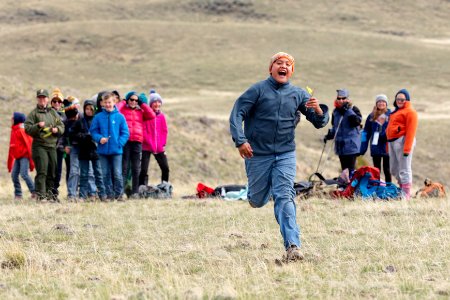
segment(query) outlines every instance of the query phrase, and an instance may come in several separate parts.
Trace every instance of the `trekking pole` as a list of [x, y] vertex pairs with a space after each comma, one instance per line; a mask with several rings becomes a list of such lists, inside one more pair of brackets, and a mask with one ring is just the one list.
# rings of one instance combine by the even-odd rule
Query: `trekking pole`
[[[338, 124], [336, 131], [334, 135], [332, 144], [327, 153], [327, 160], [326, 159], [325, 162], [324, 166], [326, 166], [326, 164], [329, 158], [329, 156], [330, 152], [333, 147], [335, 143], [335, 138], [337, 135], [339, 131], [341, 123], [343, 119], [343, 116], [342, 116], [339, 121]], [[322, 158], [323, 153], [326, 145], [326, 142], [323, 148], [322, 153], [322, 154], [320, 158], [319, 163], [317, 167], [316, 173], [318, 173], [318, 172]], [[325, 170], [325, 167], [322, 169]]]
[[326, 147], [326, 142], [325, 142], [323, 147], [319, 161], [316, 169], [316, 172], [317, 174], [320, 166], [324, 151]]

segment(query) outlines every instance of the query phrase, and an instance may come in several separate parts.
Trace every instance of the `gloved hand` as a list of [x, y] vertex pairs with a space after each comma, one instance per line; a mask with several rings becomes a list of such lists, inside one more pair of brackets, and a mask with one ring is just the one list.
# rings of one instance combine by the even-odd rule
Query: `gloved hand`
[[408, 157], [409, 155], [409, 153], [404, 153], [403, 155], [404, 157]]
[[327, 140], [330, 140], [334, 138], [334, 135], [332, 129], [328, 129], [328, 131], [326, 135], [325, 135], [323, 139], [323, 140], [325, 144]]
[[349, 102], [347, 102], [342, 105], [342, 109], [346, 111], [350, 108], [350, 106]]
[[138, 105], [141, 106], [143, 102], [141, 96], [138, 96]]

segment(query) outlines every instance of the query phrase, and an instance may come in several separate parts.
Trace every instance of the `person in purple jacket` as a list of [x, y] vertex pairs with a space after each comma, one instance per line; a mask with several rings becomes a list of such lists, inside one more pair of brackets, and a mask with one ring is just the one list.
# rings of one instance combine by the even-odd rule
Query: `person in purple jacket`
[[168, 130], [165, 116], [161, 110], [162, 103], [163, 101], [161, 97], [155, 90], [151, 90], [149, 97], [149, 104], [156, 116], [155, 118], [144, 122], [144, 137], [142, 146], [142, 150], [141, 170], [139, 178], [139, 185], [148, 185], [148, 170], [151, 154], [153, 154], [162, 172], [161, 177], [162, 182], [169, 182], [169, 167], [167, 157], [165, 151], [165, 147], [167, 142]]

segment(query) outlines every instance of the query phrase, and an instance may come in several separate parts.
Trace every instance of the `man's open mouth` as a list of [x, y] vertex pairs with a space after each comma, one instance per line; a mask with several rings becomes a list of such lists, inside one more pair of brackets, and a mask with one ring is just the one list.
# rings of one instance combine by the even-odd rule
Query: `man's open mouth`
[[281, 76], [286, 76], [287, 74], [287, 72], [285, 71], [280, 71], [277, 73]]

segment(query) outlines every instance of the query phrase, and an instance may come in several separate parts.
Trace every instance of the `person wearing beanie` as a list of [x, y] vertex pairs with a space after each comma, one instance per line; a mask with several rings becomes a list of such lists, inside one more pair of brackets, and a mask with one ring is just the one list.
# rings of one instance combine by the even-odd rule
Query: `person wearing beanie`
[[161, 110], [162, 103], [163, 101], [161, 96], [153, 90], [149, 94], [151, 108], [154, 112], [156, 116], [155, 118], [144, 122], [144, 137], [142, 149], [143, 149], [142, 153], [141, 170], [139, 177], [139, 185], [148, 185], [148, 171], [151, 153], [153, 154], [158, 164], [161, 171], [161, 182], [169, 182], [169, 167], [165, 148], [167, 141], [168, 133], [168, 129], [165, 116]]
[[51, 100], [58, 100], [62, 103], [64, 99], [64, 97], [60, 89], [59, 88], [55, 88], [52, 92]]
[[125, 100], [116, 105], [119, 110], [124, 116], [129, 129], [130, 135], [129, 139], [125, 145], [123, 151], [122, 162], [122, 175], [124, 179], [124, 186], [126, 186], [126, 179], [130, 169], [131, 169], [131, 191], [127, 194], [132, 198], [138, 198], [139, 192], [139, 177], [141, 170], [142, 145], [144, 138], [144, 122], [155, 118], [155, 114], [148, 105], [142, 102], [138, 94], [135, 91], [131, 91], [126, 94]]
[[[62, 134], [58, 138], [56, 147], [57, 159], [57, 166], [56, 173], [53, 190], [52, 191], [54, 195], [59, 196], [59, 190], [62, 172], [63, 160], [65, 161], [66, 169], [66, 182], [67, 182], [70, 170], [70, 156], [66, 155], [64, 149], [63, 141], [64, 139]], [[59, 89], [55, 89], [52, 94], [51, 105], [52, 109], [58, 114], [64, 124], [66, 118], [64, 111], [64, 102], [62, 94]]]
[[272, 56], [269, 63], [269, 78], [253, 85], [236, 100], [229, 119], [231, 136], [240, 155], [245, 160], [245, 167], [248, 180], [248, 198], [250, 206], [254, 208], [261, 207], [268, 203], [271, 196], [274, 201], [274, 207], [275, 217], [279, 225], [286, 252], [285, 257], [286, 261], [294, 261], [303, 259], [303, 255], [300, 250], [301, 245], [299, 228], [296, 221], [296, 212], [294, 182], [296, 176], [295, 127], [295, 122], [298, 110], [317, 128], [323, 128], [329, 121], [328, 106], [321, 104], [305, 90], [290, 84], [289, 80], [294, 72], [295, 61], [292, 55], [283, 52], [279, 52]]
[[389, 146], [390, 172], [397, 180], [407, 200], [409, 200], [411, 195], [412, 179], [412, 170], [411, 166], [412, 162], [413, 152], [416, 142], [416, 134], [418, 126], [418, 116], [416, 111], [411, 105], [409, 92], [405, 89], [401, 89], [396, 93], [394, 105], [397, 108], [391, 113], [389, 122], [386, 131], [387, 138]]
[[342, 172], [347, 168], [351, 177], [355, 169], [357, 155], [359, 157], [361, 144], [360, 129], [362, 121], [362, 116], [359, 108], [353, 105], [348, 90], [346, 89], [336, 89], [337, 95], [334, 104], [335, 109], [333, 110], [331, 122], [332, 125], [324, 139], [325, 144], [329, 140], [334, 140], [334, 150], [340, 161]]
[[36, 167], [35, 188], [37, 200], [43, 202], [48, 200], [52, 202], [59, 201], [57, 195], [53, 193], [56, 174], [57, 161], [56, 148], [57, 140], [64, 132], [64, 125], [59, 115], [55, 110], [48, 106], [49, 96], [48, 92], [44, 89], [39, 89], [36, 94], [37, 104], [36, 108], [29, 113], [24, 124], [26, 133], [33, 138], [32, 147], [32, 157]]
[[[96, 111], [95, 102], [91, 100], [85, 100], [83, 107], [83, 117], [80, 117], [75, 123], [71, 131], [71, 139], [77, 143], [78, 147], [78, 157], [80, 173], [80, 179], [79, 196], [81, 201], [93, 200], [97, 195], [101, 201], [106, 201], [106, 193], [103, 180], [101, 165], [97, 151], [97, 145], [94, 141], [90, 132], [91, 125]], [[91, 169], [94, 177], [93, 183], [90, 177]]]
[[141, 102], [146, 104], [148, 105], [149, 103], [148, 98], [144, 92], [143, 92], [139, 94], [139, 98]]
[[372, 112], [367, 117], [363, 131], [361, 135], [361, 146], [360, 155], [364, 155], [366, 152], [370, 143], [370, 154], [372, 157], [374, 166], [380, 170], [383, 170], [385, 178], [385, 182], [392, 182], [391, 178], [389, 158], [387, 143], [386, 130], [389, 121], [389, 117], [391, 112], [388, 108], [388, 97], [383, 94], [375, 96], [375, 105]]
[[101, 165], [104, 186], [107, 196], [107, 200], [123, 200], [123, 187], [122, 164], [122, 159], [123, 149], [130, 136], [128, 126], [124, 116], [119, 112], [115, 103], [115, 96], [111, 91], [103, 93], [101, 102], [103, 106], [102, 112], [95, 114], [94, 118], [91, 125], [90, 130], [93, 139], [97, 144], [97, 151]]
[[14, 196], [16, 200], [21, 200], [23, 196], [19, 176], [20, 175], [25, 182], [33, 199], [35, 197], [35, 189], [33, 181], [29, 175], [28, 170], [33, 171], [35, 166], [32, 157], [31, 144], [32, 146], [32, 138], [24, 132], [24, 123], [26, 118], [24, 114], [19, 112], [14, 112], [12, 119], [12, 123], [10, 140], [10, 144], [7, 163], [8, 170], [11, 174], [14, 187]]

